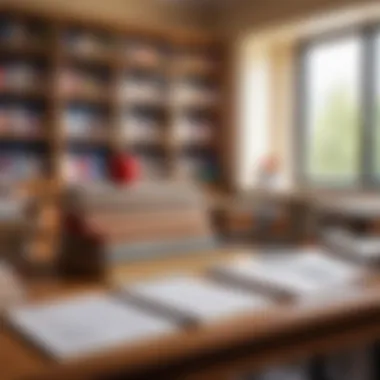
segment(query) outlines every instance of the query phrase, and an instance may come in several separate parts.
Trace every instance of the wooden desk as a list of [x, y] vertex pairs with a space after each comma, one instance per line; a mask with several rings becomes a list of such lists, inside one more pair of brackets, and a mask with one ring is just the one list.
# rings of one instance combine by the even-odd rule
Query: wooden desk
[[[58, 380], [95, 379], [100, 380], [117, 379], [116, 375], [122, 372], [127, 379], [227, 379], [238, 373], [259, 369], [264, 366], [299, 359], [305, 359], [314, 355], [371, 342], [380, 337], [380, 279], [372, 277], [365, 282], [362, 296], [358, 299], [322, 306], [305, 307], [294, 305], [278, 305], [264, 312], [247, 315], [210, 326], [188, 329], [164, 338], [117, 349], [80, 360], [59, 364], [44, 358], [39, 352], [28, 346], [11, 330], [4, 328], [0, 335], [0, 366], [2, 380], [25, 379]], [[208, 257], [178, 260], [167, 265], [161, 263], [122, 268], [109, 281], [120, 281], [126, 274], [131, 281], [169, 272], [182, 270], [196, 273], [211, 262], [230, 259], [231, 255], [227, 253], [213, 253]], [[30, 284], [31, 298], [37, 299], [63, 296], [88, 290], [107, 289], [108, 285], [99, 286], [80, 284], [71, 286], [55, 281], [44, 283]]]

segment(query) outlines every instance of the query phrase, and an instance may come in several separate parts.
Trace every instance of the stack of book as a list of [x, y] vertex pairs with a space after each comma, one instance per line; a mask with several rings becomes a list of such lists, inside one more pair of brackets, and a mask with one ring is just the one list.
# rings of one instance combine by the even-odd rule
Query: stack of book
[[370, 236], [356, 235], [346, 230], [336, 228], [327, 230], [322, 233], [322, 244], [333, 253], [342, 257], [348, 260], [369, 266], [378, 266], [380, 263], [380, 237], [376, 236]]
[[197, 106], [199, 105], [203, 107], [208, 106], [215, 105], [218, 100], [218, 92], [211, 87], [202, 83], [191, 81], [183, 81], [176, 84], [173, 88], [171, 94], [171, 101], [173, 105], [180, 106]]
[[0, 90], [16, 90], [20, 91], [25, 90], [33, 90], [37, 88], [41, 88], [41, 83], [44, 83], [43, 78], [39, 70], [32, 64], [24, 62], [13, 62], [9, 63], [2, 63], [0, 66]]
[[[62, 229], [66, 237], [62, 250], [62, 271], [69, 273], [79, 266], [80, 260], [82, 273], [88, 273], [97, 276], [104, 276], [110, 268], [121, 263], [171, 256], [180, 256], [188, 252], [202, 252], [217, 248], [217, 242], [213, 234], [203, 199], [198, 190], [188, 184], [162, 183], [146, 183], [126, 189], [110, 186], [97, 197], [90, 188], [78, 189], [77, 201], [73, 204], [71, 194], [67, 194], [69, 203], [64, 208], [64, 215], [75, 216], [81, 226], [86, 226], [84, 232], [71, 230], [70, 223]], [[82, 234], [87, 231], [90, 235]]]
[[157, 46], [137, 41], [126, 41], [125, 54], [129, 63], [135, 67], [150, 68], [150, 67], [154, 68], [158, 67], [162, 65], [164, 61], [164, 54], [162, 50]]
[[43, 172], [43, 164], [40, 155], [37, 153], [25, 151], [17, 151], [9, 149], [3, 149], [0, 153], [0, 179], [3, 181], [8, 181], [12, 182], [16, 181], [27, 180], [35, 178], [39, 178]]
[[38, 108], [30, 105], [18, 104], [4, 104], [0, 106], [0, 134], [28, 136], [32, 137], [41, 134], [42, 130], [42, 119]]
[[60, 73], [59, 80], [59, 91], [61, 95], [68, 98], [73, 97], [75, 100], [75, 97], [93, 97], [94, 99], [101, 98], [105, 95], [105, 90], [107, 93], [108, 88], [104, 77], [98, 73], [90, 71], [86, 71], [75, 67], [70, 67], [65, 69]]
[[121, 102], [128, 102], [134, 104], [162, 105], [164, 105], [166, 100], [163, 94], [163, 86], [162, 82], [156, 79], [147, 78], [145, 77], [141, 78], [137, 77], [126, 77], [120, 86], [119, 95]]
[[195, 54], [191, 52], [190, 53], [184, 52], [180, 52], [175, 59], [175, 71], [183, 74], [190, 73], [190, 74], [197, 73], [207, 73], [211, 72], [216, 68], [216, 64], [215, 60], [211, 59], [203, 54]]
[[19, 21], [14, 20], [8, 19], [0, 19], [0, 41], [8, 44], [11, 46], [32, 46], [43, 45], [47, 40], [45, 31], [39, 26], [32, 23], [19, 22]]
[[104, 181], [106, 178], [106, 162], [104, 158], [101, 154], [93, 153], [67, 153], [63, 161], [63, 171], [65, 180], [69, 183], [76, 183], [91, 182]]
[[62, 42], [64, 47], [67, 52], [74, 53], [77, 55], [86, 57], [99, 56], [112, 52], [112, 42], [108, 36], [101, 33], [93, 33], [81, 30], [70, 30], [62, 35]]
[[64, 125], [66, 132], [69, 137], [85, 137], [90, 138], [94, 136], [102, 135], [105, 129], [106, 125], [106, 119], [104, 115], [99, 110], [83, 106], [72, 106], [67, 109], [64, 116]]
[[204, 118], [194, 117], [180, 117], [174, 123], [174, 139], [180, 143], [185, 144], [199, 144], [204, 145], [211, 142], [213, 138], [213, 125], [211, 121]]
[[132, 115], [127, 114], [122, 121], [123, 134], [126, 138], [128, 142], [133, 143], [158, 143], [163, 141], [162, 136], [162, 131], [160, 127], [160, 123], [154, 115], [141, 113], [137, 113]]

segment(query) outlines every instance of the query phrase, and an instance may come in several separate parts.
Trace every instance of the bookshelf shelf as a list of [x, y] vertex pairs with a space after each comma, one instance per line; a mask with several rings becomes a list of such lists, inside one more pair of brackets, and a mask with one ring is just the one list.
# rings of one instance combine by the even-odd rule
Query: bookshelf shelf
[[49, 59], [49, 50], [45, 46], [38, 44], [20, 44], [12, 43], [0, 42], [0, 56], [5, 57], [19, 58], [28, 59]]
[[48, 93], [46, 89], [42, 88], [28, 87], [24, 88], [20, 88], [14, 87], [16, 88], [6, 87], [0, 87], [0, 98], [7, 98], [13, 100], [28, 100], [32, 101], [34, 100], [39, 101], [44, 100], [48, 97]]
[[47, 143], [48, 139], [47, 135], [44, 133], [27, 133], [17, 132], [7, 131], [1, 132], [0, 130], [0, 141], [4, 142], [5, 141], [16, 141], [27, 143]]
[[93, 54], [81, 54], [76, 52], [64, 51], [60, 53], [60, 59], [61, 63], [67, 64], [78, 65], [84, 67], [97, 67], [104, 68], [110, 70], [114, 68], [118, 64], [119, 64], [117, 60], [113, 54], [108, 53], [102, 54], [103, 53]]
[[124, 144], [128, 147], [133, 148], [135, 147], [145, 149], [166, 149], [166, 141], [163, 139], [152, 140], [134, 139], [135, 140], [130, 139], [126, 139]]
[[136, 72], [148, 74], [152, 74], [156, 75], [165, 76], [166, 74], [166, 70], [165, 63], [163, 62], [145, 62], [131, 61], [127, 58], [122, 58], [119, 62], [119, 66], [122, 67], [125, 71], [130, 72]]
[[194, 148], [197, 148], [201, 150], [205, 150], [210, 151], [215, 149], [215, 142], [212, 140], [208, 141], [200, 141], [188, 140], [186, 141], [178, 141], [174, 143], [174, 146], [177, 152], [179, 151], [186, 150]]
[[110, 138], [104, 135], [100, 134], [97, 135], [87, 136], [70, 135], [66, 135], [65, 138], [65, 143], [68, 144], [79, 145], [100, 146], [110, 146], [111, 144]]
[[61, 95], [57, 97], [58, 102], [62, 103], [71, 104], [77, 103], [78, 104], [87, 104], [91, 105], [107, 107], [111, 106], [112, 100], [110, 94], [98, 92], [90, 93], [83, 92], [83, 93], [72, 94], [68, 95]]

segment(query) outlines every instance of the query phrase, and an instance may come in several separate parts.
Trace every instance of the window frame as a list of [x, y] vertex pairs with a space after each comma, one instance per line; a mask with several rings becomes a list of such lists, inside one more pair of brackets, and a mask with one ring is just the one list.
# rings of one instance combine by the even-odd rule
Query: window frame
[[[376, 23], [357, 27], [352, 27], [322, 34], [300, 41], [296, 49], [296, 54], [295, 97], [295, 132], [293, 162], [295, 170], [295, 183], [303, 187], [309, 187], [314, 189], [349, 190], [378, 189], [380, 185], [380, 175], [375, 178], [374, 157], [375, 148], [373, 144], [376, 129], [374, 108], [376, 97], [376, 86], [378, 77], [380, 73], [380, 52], [376, 52], [376, 39], [380, 37], [380, 24]], [[356, 37], [360, 39], [361, 48], [358, 90], [359, 90], [359, 172], [358, 180], [354, 182], [313, 180], [307, 172], [307, 155], [306, 151], [307, 143], [307, 119], [309, 107], [307, 93], [308, 89], [306, 67], [306, 57], [308, 52], [315, 47], [334, 41], [344, 40], [351, 37]]]

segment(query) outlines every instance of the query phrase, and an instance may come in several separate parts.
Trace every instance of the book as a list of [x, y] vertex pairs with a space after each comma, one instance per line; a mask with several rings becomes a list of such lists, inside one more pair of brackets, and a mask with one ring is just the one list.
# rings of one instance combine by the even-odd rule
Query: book
[[359, 279], [363, 273], [363, 269], [352, 264], [324, 254], [322, 250], [294, 250], [294, 255], [287, 253], [282, 258], [280, 253], [278, 258], [261, 256], [257, 256], [241, 260], [225, 265], [218, 266], [210, 270], [210, 274], [219, 278], [231, 284], [235, 284], [254, 291], [259, 290], [276, 293], [279, 295], [291, 297], [307, 297], [320, 294], [328, 293], [332, 287], [343, 287]]
[[129, 286], [122, 287], [121, 294], [128, 300], [132, 299], [138, 304], [154, 310], [159, 314], [166, 316], [173, 319], [180, 324], [194, 324], [207, 323], [235, 316], [239, 314], [262, 309], [266, 307], [270, 304], [270, 300], [260, 295], [252, 294], [236, 289], [222, 286], [207, 280], [195, 277], [178, 275], [173, 277], [154, 280], [144, 283], [140, 283]]
[[93, 294], [80, 296], [52, 303], [22, 306], [10, 310], [7, 314], [7, 319], [16, 330], [48, 355], [59, 360], [66, 360], [80, 356], [85, 356], [122, 345], [151, 339], [175, 331], [176, 326], [160, 317], [150, 315], [132, 306], [102, 294]]

